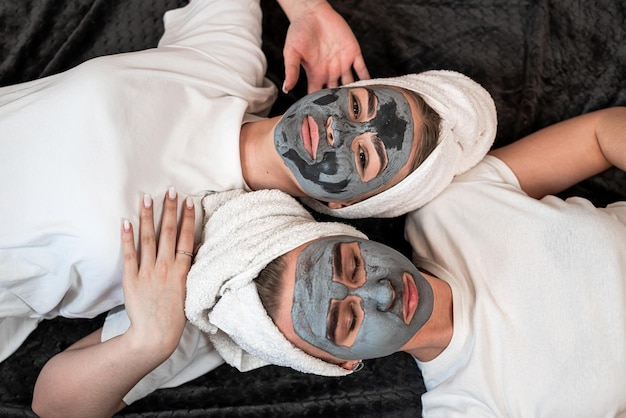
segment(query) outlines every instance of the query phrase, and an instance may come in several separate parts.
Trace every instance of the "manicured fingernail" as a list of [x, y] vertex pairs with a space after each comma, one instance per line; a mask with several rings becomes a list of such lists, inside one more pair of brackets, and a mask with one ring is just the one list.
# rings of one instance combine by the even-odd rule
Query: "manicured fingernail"
[[281, 89], [284, 94], [288, 94], [288, 91], [285, 86], [285, 82], [283, 82], [282, 87]]
[[129, 232], [130, 230], [131, 225], [129, 220], [128, 219], [124, 219], [123, 222], [123, 228], [125, 232]]
[[143, 203], [145, 208], [150, 208], [152, 205], [152, 198], [150, 194], [144, 194], [143, 199]]
[[171, 201], [172, 200], [176, 199], [177, 194], [174, 186], [170, 186], [168, 189], [168, 197]]
[[189, 209], [193, 209], [194, 205], [193, 199], [189, 196], [188, 196], [185, 201], [186, 207]]

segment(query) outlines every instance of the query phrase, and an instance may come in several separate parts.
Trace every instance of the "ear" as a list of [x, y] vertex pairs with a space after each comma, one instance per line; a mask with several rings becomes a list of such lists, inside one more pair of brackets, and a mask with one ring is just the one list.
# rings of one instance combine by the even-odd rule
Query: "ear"
[[361, 363], [361, 361], [359, 360], [352, 360], [350, 361], [346, 361], [342, 363], [339, 364], [339, 366], [347, 370], [353, 371], [357, 364]]
[[328, 202], [327, 204], [330, 209], [340, 209], [344, 207], [348, 206], [348, 205], [337, 202]]

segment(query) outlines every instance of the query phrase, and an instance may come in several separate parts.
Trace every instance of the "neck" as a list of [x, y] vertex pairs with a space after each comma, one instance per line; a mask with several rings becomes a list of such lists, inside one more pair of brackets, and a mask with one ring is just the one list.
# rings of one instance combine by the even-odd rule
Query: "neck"
[[276, 150], [274, 143], [274, 128], [281, 116], [243, 124], [240, 135], [240, 156], [243, 176], [246, 183], [252, 190], [271, 189], [277, 189], [296, 197], [305, 195], [300, 188], [289, 170]]
[[454, 328], [453, 317], [453, 309], [452, 292], [450, 287], [446, 282], [431, 275], [423, 272], [424, 276], [432, 286], [434, 297], [433, 311], [431, 316], [424, 326], [416, 333], [414, 338], [402, 349], [414, 356], [420, 361], [424, 362], [432, 360], [438, 356], [447, 347], [451, 340]]

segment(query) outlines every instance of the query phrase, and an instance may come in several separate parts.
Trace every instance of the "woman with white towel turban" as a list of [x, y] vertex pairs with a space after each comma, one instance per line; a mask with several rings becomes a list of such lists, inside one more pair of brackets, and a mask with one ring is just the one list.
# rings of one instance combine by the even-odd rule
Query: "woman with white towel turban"
[[213, 346], [227, 362], [243, 372], [270, 363], [320, 375], [341, 376], [359, 368], [359, 361], [403, 351], [413, 354], [422, 371], [428, 392], [423, 396], [424, 416], [615, 416], [626, 409], [622, 383], [626, 374], [626, 201], [598, 209], [582, 197], [562, 200], [552, 195], [613, 165], [626, 169], [626, 108], [611, 108], [589, 113], [552, 126], [490, 154], [420, 210], [409, 213], [405, 232], [413, 250], [413, 262], [386, 246], [368, 241], [361, 233], [345, 225], [315, 222], [295, 200], [275, 190], [243, 194], [233, 192], [207, 197], [204, 202], [206, 214], [205, 239], [187, 278], [186, 314], [189, 321], [206, 333]]

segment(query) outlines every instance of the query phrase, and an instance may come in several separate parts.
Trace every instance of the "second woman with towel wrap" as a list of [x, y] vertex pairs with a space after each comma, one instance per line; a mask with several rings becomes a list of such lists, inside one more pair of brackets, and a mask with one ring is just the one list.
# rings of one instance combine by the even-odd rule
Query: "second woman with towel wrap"
[[404, 351], [414, 356], [422, 372], [427, 391], [422, 398], [424, 417], [620, 416], [626, 405], [622, 383], [626, 378], [626, 201], [598, 208], [583, 198], [560, 199], [553, 195], [612, 166], [626, 170], [626, 106], [595, 111], [549, 127], [491, 153], [422, 208], [408, 214], [405, 235], [413, 250], [413, 262], [386, 246], [367, 240], [361, 233], [345, 225], [317, 222], [292, 198], [274, 190], [243, 194], [231, 192], [204, 199], [206, 215], [205, 240], [188, 275], [186, 309], [187, 319], [207, 334], [214, 347], [228, 363], [244, 371], [270, 363], [320, 375], [341, 376], [358, 368], [358, 361]]

